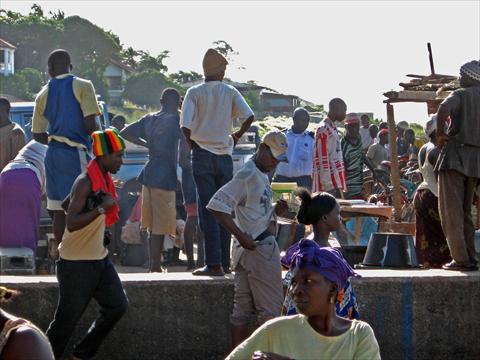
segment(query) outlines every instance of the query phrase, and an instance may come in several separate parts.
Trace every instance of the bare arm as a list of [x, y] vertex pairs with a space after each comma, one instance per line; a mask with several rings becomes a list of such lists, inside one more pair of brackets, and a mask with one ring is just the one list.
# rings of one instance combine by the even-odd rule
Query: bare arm
[[97, 127], [96, 118], [95, 114], [91, 114], [93, 115], [86, 116], [84, 119], [86, 127], [86, 131], [87, 135], [91, 135], [94, 131], [98, 130]]
[[445, 133], [445, 125], [447, 122], [448, 118], [450, 115], [450, 109], [443, 105], [440, 105], [440, 106], [437, 113], [437, 130], [436, 128], [437, 144], [441, 149], [448, 140], [448, 136]]
[[137, 135], [134, 126], [136, 126], [136, 123], [129, 125], [123, 129], [120, 133], [121, 136], [126, 140], [137, 145], [145, 147], [149, 147], [146, 141], [142, 138]]
[[253, 240], [250, 235], [246, 234], [240, 229], [238, 227], [233, 220], [232, 216], [229, 214], [213, 210], [210, 210], [213, 214], [217, 221], [222, 225], [232, 234], [233, 234], [244, 248], [250, 250], [254, 250], [256, 246], [255, 242]]
[[181, 130], [182, 130], [185, 137], [185, 139], [187, 143], [190, 148], [192, 147], [191, 132], [191, 130], [185, 127], [182, 127]]
[[54, 356], [50, 345], [48, 339], [37, 330], [27, 326], [22, 326], [11, 335], [5, 347], [2, 352], [6, 359], [37, 359], [54, 360]]
[[250, 127], [254, 120], [254, 115], [251, 115], [242, 125], [240, 129], [232, 134], [233, 140], [234, 138], [234, 142], [236, 145], [238, 141], [243, 135]]
[[45, 133], [33, 133], [33, 136], [34, 140], [45, 145], [48, 145], [48, 135], [45, 131]]

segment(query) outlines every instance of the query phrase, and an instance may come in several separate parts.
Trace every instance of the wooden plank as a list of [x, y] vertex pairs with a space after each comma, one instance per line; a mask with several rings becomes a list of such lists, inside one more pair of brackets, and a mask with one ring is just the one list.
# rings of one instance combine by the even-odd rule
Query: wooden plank
[[400, 222], [401, 220], [401, 213], [402, 207], [401, 203], [400, 182], [400, 174], [398, 160], [398, 156], [396, 142], [397, 137], [396, 126], [394, 118], [394, 109], [391, 104], [387, 104], [387, 119], [389, 134], [389, 139], [391, 158], [391, 171], [390, 175], [393, 188], [392, 193], [392, 200], [395, 213], [394, 212], [395, 221]]
[[342, 206], [341, 208], [342, 216], [349, 217], [360, 217], [364, 216], [381, 217], [389, 220], [392, 216], [393, 210], [393, 206], [369, 205], [354, 205], [352, 206]]

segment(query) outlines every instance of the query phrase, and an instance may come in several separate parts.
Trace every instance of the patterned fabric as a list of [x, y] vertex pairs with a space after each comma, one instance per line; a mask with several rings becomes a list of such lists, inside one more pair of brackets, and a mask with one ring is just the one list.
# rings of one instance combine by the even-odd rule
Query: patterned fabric
[[480, 82], [480, 61], [474, 60], [463, 65], [460, 69], [460, 73], [461, 75], [465, 75], [474, 80], [478, 82]]
[[[358, 309], [356, 298], [350, 281], [347, 281], [345, 287], [338, 293], [336, 303], [336, 312], [339, 316], [351, 319], [359, 319], [360, 315]], [[298, 313], [296, 306], [293, 300], [291, 285], [292, 274], [289, 270], [283, 280], [284, 287], [287, 288], [287, 292], [285, 298], [282, 308], [282, 316], [294, 315]]]
[[93, 140], [93, 152], [95, 156], [101, 156], [112, 153], [124, 150], [125, 148], [125, 143], [124, 141], [115, 128], [109, 128], [104, 131], [97, 131], [93, 132], [91, 136]]
[[336, 128], [328, 117], [320, 123], [320, 127], [317, 130], [315, 138], [314, 160], [313, 169], [313, 177], [312, 192], [329, 191], [339, 189], [347, 191], [346, 177], [339, 135]]
[[348, 189], [345, 195], [345, 198], [350, 199], [353, 197], [357, 197], [362, 194], [363, 182], [363, 167], [365, 154], [363, 150], [362, 142], [360, 138], [354, 143], [350, 142], [350, 140], [345, 137], [341, 141], [341, 145], [343, 156], [346, 175], [346, 181]]

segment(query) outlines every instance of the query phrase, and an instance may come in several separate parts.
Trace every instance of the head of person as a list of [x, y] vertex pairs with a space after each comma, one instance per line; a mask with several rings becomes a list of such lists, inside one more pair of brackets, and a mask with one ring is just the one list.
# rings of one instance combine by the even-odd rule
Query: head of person
[[161, 95], [160, 102], [162, 109], [173, 112], [177, 112], [179, 108], [180, 104], [180, 95], [178, 91], [176, 89], [172, 88], [167, 88], [163, 90]]
[[122, 115], [115, 115], [112, 120], [111, 123], [111, 125], [117, 129], [119, 131], [120, 131], [125, 127], [126, 121], [125, 117]]
[[69, 54], [66, 50], [62, 49], [56, 49], [49, 54], [48, 61], [48, 70], [49, 74], [52, 78], [56, 76], [64, 74], [69, 73], [72, 69], [71, 59]]
[[377, 125], [373, 124], [369, 126], [369, 133], [371, 138], [374, 139], [375, 139], [378, 133], [379, 129]]
[[9, 100], [5, 98], [0, 98], [0, 124], [4, 124], [10, 121], [10, 112], [11, 106]]
[[408, 122], [404, 121], [400, 121], [397, 125], [396, 129], [397, 131], [397, 135], [399, 138], [404, 136], [404, 133], [407, 128], [408, 130], [409, 125]]
[[329, 103], [329, 108], [328, 117], [333, 121], [338, 121], [342, 122], [345, 118], [347, 109], [347, 105], [346, 104], [342, 99], [338, 98], [333, 98]]
[[404, 134], [405, 140], [409, 145], [413, 145], [415, 142], [415, 133], [413, 129], [409, 128], [407, 129], [406, 129]]
[[428, 120], [425, 126], [425, 133], [426, 135], [432, 143], [436, 144], [436, 137], [437, 121], [437, 117], [436, 115], [432, 115], [429, 121]]
[[383, 129], [378, 132], [379, 142], [381, 145], [385, 145], [389, 143], [388, 132], [388, 130], [387, 129]]
[[11, 301], [14, 297], [18, 295], [18, 291], [1, 286], [0, 287], [0, 304], [3, 303]]
[[301, 107], [299, 107], [294, 110], [293, 115], [293, 123], [292, 128], [293, 132], [297, 133], [303, 133], [307, 128], [309, 124], [310, 118], [310, 116], [307, 110]]
[[286, 135], [282, 132], [277, 130], [273, 130], [265, 134], [263, 138], [255, 155], [255, 161], [260, 170], [264, 172], [269, 172], [274, 170], [281, 161], [288, 162], [287, 154], [288, 148], [288, 143]]
[[123, 139], [115, 128], [111, 127], [102, 131], [96, 131], [92, 133], [93, 145], [93, 152], [100, 167], [106, 171], [114, 174], [118, 171], [123, 163], [123, 158], [125, 146], [125, 143]]
[[204, 56], [202, 64], [204, 75], [206, 80], [219, 80], [219, 81], [223, 80], [228, 62], [226, 58], [216, 50], [211, 48], [207, 50]]
[[383, 129], [388, 129], [388, 123], [386, 122], [381, 122], [379, 125], [378, 130], [379, 128], [379, 131]]
[[360, 120], [357, 114], [355, 113], [350, 113], [346, 115], [344, 125], [345, 123], [346, 132], [346, 136], [350, 139], [355, 140], [359, 138], [360, 136], [359, 129], [360, 131]]
[[305, 225], [313, 225], [314, 228], [319, 227], [325, 227], [330, 232], [338, 230], [341, 224], [340, 206], [334, 196], [328, 193], [324, 192], [319, 193], [313, 196], [307, 189], [301, 188], [297, 190], [296, 195], [300, 198], [301, 202], [297, 216], [298, 222]]
[[370, 124], [370, 120], [368, 116], [368, 115], [365, 114], [361, 116], [361, 123], [362, 127], [367, 128], [369, 128]]
[[339, 291], [344, 288], [349, 278], [353, 276], [358, 278], [359, 276], [346, 261], [338, 250], [330, 247], [321, 247], [312, 240], [303, 239], [288, 249], [282, 261], [292, 272], [292, 280], [291, 284], [292, 288], [293, 299], [300, 313], [308, 317], [327, 315], [335, 311], [335, 307], [337, 296]]
[[468, 62], [461, 66], [460, 71], [460, 85], [465, 88], [467, 87], [476, 86], [480, 85], [480, 61], [475, 60]]

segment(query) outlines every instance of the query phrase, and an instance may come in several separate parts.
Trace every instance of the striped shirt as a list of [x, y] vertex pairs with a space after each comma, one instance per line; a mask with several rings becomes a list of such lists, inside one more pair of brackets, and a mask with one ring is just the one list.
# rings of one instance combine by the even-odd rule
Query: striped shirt
[[315, 138], [314, 159], [312, 180], [313, 178], [312, 192], [327, 191], [331, 191], [337, 189], [341, 189], [347, 191], [346, 177], [340, 140], [337, 130], [330, 119], [328, 117], [320, 123], [320, 126], [317, 130]]

